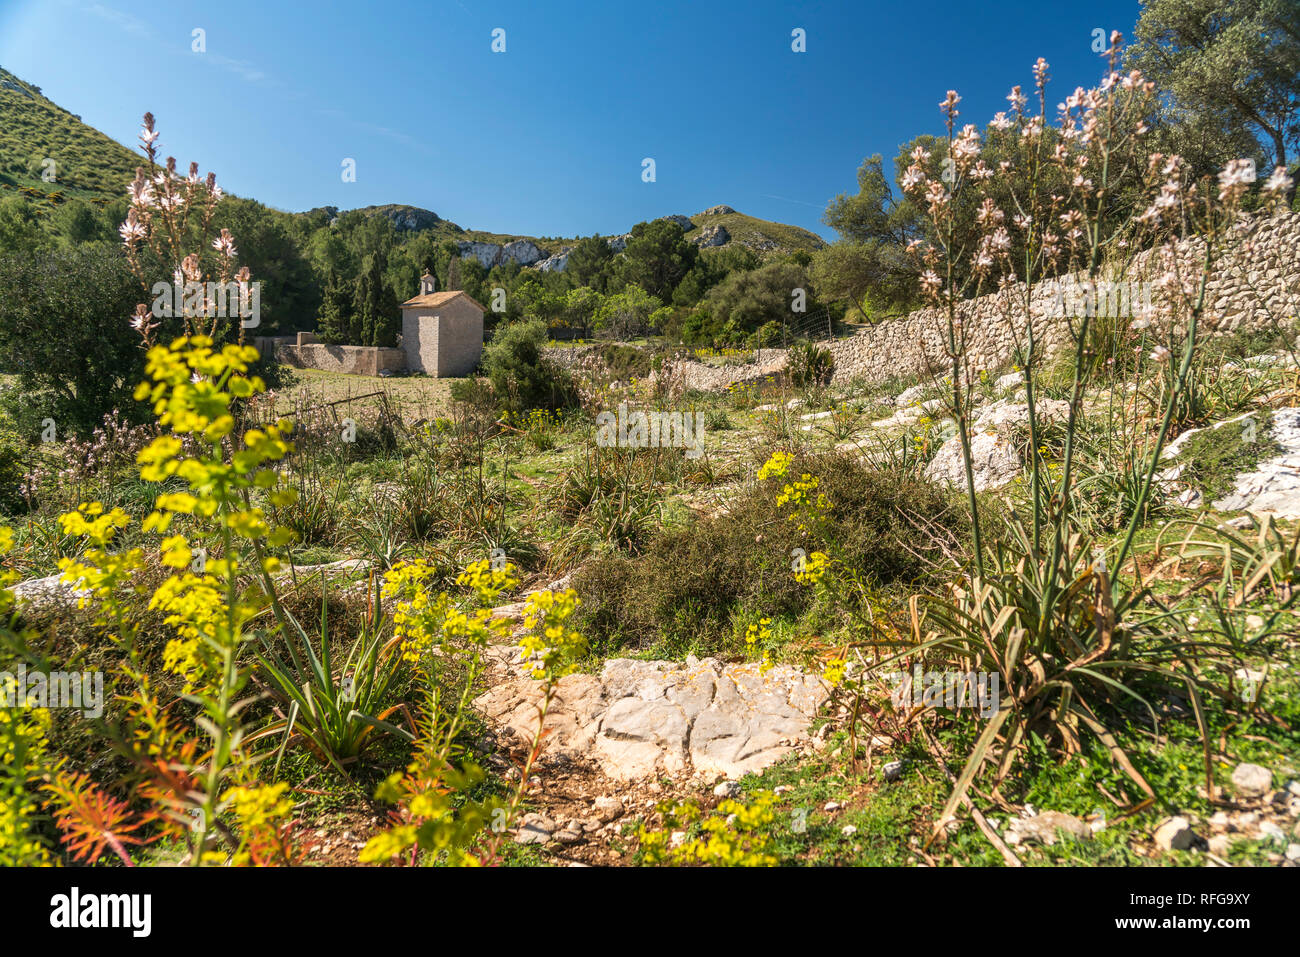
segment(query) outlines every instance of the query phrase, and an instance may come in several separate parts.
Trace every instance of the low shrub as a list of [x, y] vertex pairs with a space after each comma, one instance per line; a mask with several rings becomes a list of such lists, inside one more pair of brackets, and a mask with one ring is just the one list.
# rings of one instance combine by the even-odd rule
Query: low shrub
[[739, 496], [730, 511], [656, 536], [636, 559], [613, 554], [597, 559], [576, 576], [574, 586], [582, 597], [582, 626], [594, 645], [607, 653], [623, 646], [644, 648], [660, 640], [687, 641], [700, 648], [720, 649], [731, 632], [733, 614], [760, 608], [766, 615], [801, 614], [812, 607], [812, 591], [794, 579], [791, 553], [798, 547], [809, 553], [824, 546], [817, 536], [831, 537], [862, 580], [875, 587], [924, 585], [948, 565], [946, 554], [969, 536], [969, 519], [949, 491], [904, 474], [873, 470], [848, 457], [825, 456], [794, 461], [792, 471], [816, 474], [831, 505], [816, 535], [801, 532], [788, 518], [789, 508], [775, 504], [771, 488], [759, 486]]
[[0, 411], [0, 511], [12, 513], [17, 512], [23, 504], [20, 488], [25, 472], [24, 460], [27, 456], [28, 447], [19, 431], [8, 416]]
[[830, 351], [811, 342], [807, 342], [792, 348], [789, 352], [788, 365], [790, 380], [795, 387], [802, 389], [828, 385], [834, 373], [834, 359]]
[[605, 343], [600, 346], [599, 353], [604, 361], [612, 379], [616, 381], [627, 381], [633, 378], [643, 378], [651, 372], [653, 355], [650, 350], [636, 346], [617, 343]]
[[[499, 330], [484, 351], [482, 365], [498, 407], [513, 413], [520, 413], [536, 408], [556, 410], [577, 404], [576, 390], [568, 372], [542, 354], [548, 338], [546, 324], [538, 320], [511, 324]], [[459, 400], [463, 397], [453, 394]]]

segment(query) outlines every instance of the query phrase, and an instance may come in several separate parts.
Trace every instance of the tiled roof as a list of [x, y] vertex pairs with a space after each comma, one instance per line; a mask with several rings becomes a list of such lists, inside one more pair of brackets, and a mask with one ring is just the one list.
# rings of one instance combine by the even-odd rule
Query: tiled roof
[[486, 312], [484, 307], [463, 291], [455, 290], [430, 293], [416, 296], [402, 303], [400, 308], [425, 308], [442, 306], [458, 297], [462, 296], [481, 311]]

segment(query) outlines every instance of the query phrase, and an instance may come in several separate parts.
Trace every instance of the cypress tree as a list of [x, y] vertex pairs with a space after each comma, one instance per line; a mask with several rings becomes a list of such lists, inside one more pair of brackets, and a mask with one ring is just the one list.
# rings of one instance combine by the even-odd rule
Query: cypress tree
[[354, 300], [354, 342], [366, 345], [395, 346], [399, 323], [399, 303], [384, 279], [385, 260], [381, 254], [374, 254], [367, 257], [356, 284]]
[[352, 297], [345, 285], [336, 274], [331, 273], [323, 292], [321, 310], [318, 322], [318, 334], [323, 341], [334, 343], [342, 343], [351, 341], [351, 329]]

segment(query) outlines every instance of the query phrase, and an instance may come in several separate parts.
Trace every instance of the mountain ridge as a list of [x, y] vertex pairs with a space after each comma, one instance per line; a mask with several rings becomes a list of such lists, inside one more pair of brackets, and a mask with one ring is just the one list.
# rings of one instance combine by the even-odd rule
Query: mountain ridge
[[[711, 226], [725, 229], [731, 241], [747, 246], [760, 253], [771, 252], [815, 251], [827, 245], [824, 239], [801, 227], [765, 220], [742, 213], [725, 204], [719, 204], [689, 216], [667, 214], [654, 218], [681, 221], [686, 238], [692, 241], [702, 237]], [[418, 232], [430, 230], [447, 238], [462, 241], [504, 245], [514, 242], [532, 242], [549, 255], [558, 254], [584, 237], [545, 237], [465, 228], [431, 210], [409, 204], [392, 203], [345, 209], [333, 206], [322, 206], [293, 215], [314, 215], [324, 212], [332, 217], [357, 212], [370, 216], [386, 215], [400, 231]], [[629, 233], [607, 235], [603, 238], [614, 240], [626, 238]]]
[[[39, 206], [51, 207], [75, 197], [100, 205], [123, 198], [137, 166], [144, 164], [143, 156], [82, 121], [79, 117], [45, 97], [38, 86], [25, 82], [0, 66], [0, 191], [17, 191]], [[734, 243], [764, 254], [814, 251], [826, 245], [825, 240], [804, 228], [748, 216], [727, 205], [716, 205], [688, 217], [672, 213], [659, 217], [682, 222], [687, 239], [705, 246], [718, 247]], [[464, 228], [434, 211], [410, 204], [390, 203], [357, 208], [365, 215], [385, 215], [403, 232], [433, 231], [436, 235], [465, 243], [491, 244], [532, 243], [550, 259], [583, 237], [542, 237]], [[290, 216], [311, 216], [326, 212], [331, 218], [353, 211], [322, 205], [306, 211], [285, 213]], [[54, 161], [54, 181], [43, 179], [49, 159]], [[618, 241], [628, 233], [606, 237]]]

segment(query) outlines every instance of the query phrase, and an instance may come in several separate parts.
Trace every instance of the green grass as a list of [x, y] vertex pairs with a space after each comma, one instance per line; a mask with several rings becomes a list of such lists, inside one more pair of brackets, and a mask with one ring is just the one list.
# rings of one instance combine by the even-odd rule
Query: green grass
[[[276, 411], [282, 414], [291, 411], [297, 403], [310, 406], [356, 399], [358, 407], [375, 403], [379, 400], [369, 394], [382, 391], [387, 394], [396, 412], [407, 422], [444, 415], [450, 406], [450, 388], [456, 379], [409, 376], [381, 377], [349, 374], [310, 369], [292, 369], [293, 387], [277, 394]], [[340, 417], [347, 415], [348, 404], [340, 404], [337, 408]]]
[[[55, 192], [65, 197], [116, 199], [125, 196], [125, 188], [144, 159], [126, 147], [89, 126], [39, 93], [38, 89], [0, 68], [0, 174], [7, 174], [11, 182], [0, 184], [10, 190], [28, 189], [47, 199]], [[41, 180], [39, 164], [45, 157], [55, 160], [56, 183], [46, 183]]]
[[1269, 414], [1265, 414], [1253, 418], [1253, 426], [1248, 427], [1244, 421], [1205, 429], [1191, 436], [1177, 456], [1177, 461], [1186, 465], [1180, 479], [1201, 491], [1207, 503], [1220, 499], [1232, 491], [1237, 475], [1253, 470], [1260, 462], [1280, 454], [1284, 451], [1268, 433]]

